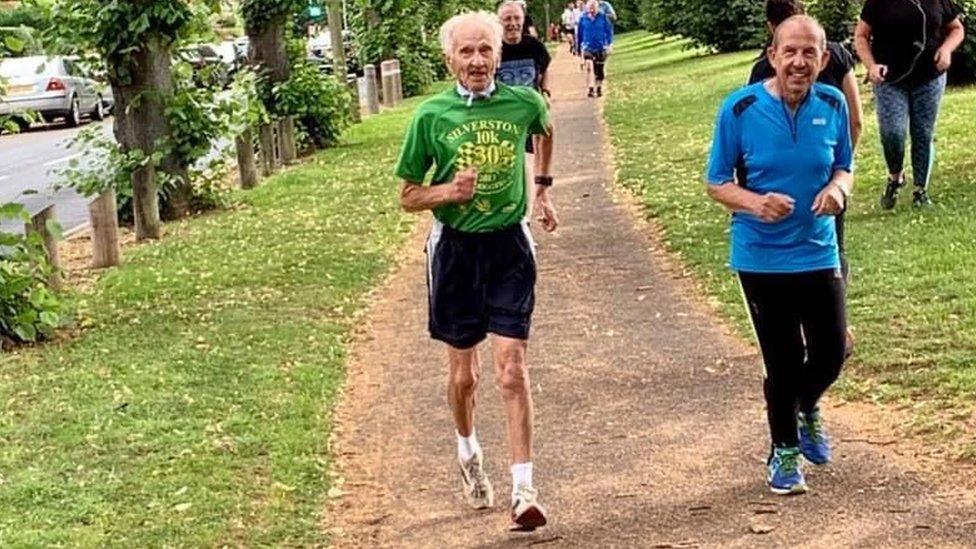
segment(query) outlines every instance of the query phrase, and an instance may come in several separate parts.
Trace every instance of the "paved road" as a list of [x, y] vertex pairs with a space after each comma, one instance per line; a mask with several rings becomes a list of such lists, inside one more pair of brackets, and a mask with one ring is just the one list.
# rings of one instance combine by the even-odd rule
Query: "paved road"
[[[88, 200], [70, 189], [64, 189], [55, 193], [52, 189], [58, 178], [55, 172], [67, 168], [71, 160], [77, 158], [84, 163], [84, 158], [79, 150], [69, 150], [68, 146], [72, 138], [89, 124], [84, 125], [80, 128], [68, 128], [56, 124], [35, 127], [24, 133], [0, 135], [0, 203], [17, 202], [24, 204], [33, 215], [53, 202], [56, 206], [56, 214], [64, 229], [69, 231], [82, 225], [88, 221], [87, 205]], [[8, 221], [1, 224], [4, 230], [21, 230], [20, 222]], [[111, 119], [101, 123], [107, 134], [111, 132]], [[23, 194], [31, 189], [38, 194]]]
[[[0, 203], [16, 202], [24, 204], [33, 215], [53, 203], [56, 208], [56, 215], [64, 230], [69, 232], [80, 227], [88, 222], [87, 199], [70, 189], [63, 189], [55, 193], [53, 188], [60, 178], [58, 172], [67, 168], [70, 162], [77, 159], [83, 166], [89, 161], [83, 150], [69, 149], [70, 141], [83, 129], [98, 122], [90, 122], [79, 128], [66, 128], [60, 124], [38, 125], [21, 134], [0, 134]], [[216, 141], [208, 155], [198, 163], [202, 166], [219, 155], [220, 151], [231, 144], [226, 139]], [[22, 224], [18, 221], [4, 221], [0, 227], [6, 231], [22, 232]], [[112, 118], [101, 123], [106, 136], [112, 132]]]

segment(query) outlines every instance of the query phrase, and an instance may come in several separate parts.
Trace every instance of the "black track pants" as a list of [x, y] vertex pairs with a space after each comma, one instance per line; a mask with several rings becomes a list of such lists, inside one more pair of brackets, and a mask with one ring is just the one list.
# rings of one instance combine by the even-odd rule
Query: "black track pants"
[[775, 446], [794, 446], [798, 445], [797, 424], [797, 411], [810, 412], [816, 409], [819, 399], [838, 377], [844, 361], [846, 328], [844, 282], [840, 273], [833, 269], [800, 273], [774, 274], [740, 272], [739, 277], [762, 353], [765, 366], [764, 391], [772, 440]]

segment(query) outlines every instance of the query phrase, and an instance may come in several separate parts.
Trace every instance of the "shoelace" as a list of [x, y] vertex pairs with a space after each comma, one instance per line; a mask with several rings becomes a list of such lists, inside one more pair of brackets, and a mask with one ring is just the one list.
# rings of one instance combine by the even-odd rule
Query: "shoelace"
[[469, 477], [473, 480], [471, 492], [472, 496], [477, 498], [484, 497], [487, 492], [484, 487], [484, 478], [483, 471], [479, 468], [476, 460], [472, 458], [466, 465], [466, 467]]
[[788, 452], [782, 452], [777, 454], [777, 458], [779, 462], [780, 468], [784, 473], [792, 473], [797, 471], [798, 467], [798, 459], [799, 453], [794, 451], [790, 451]]
[[803, 422], [810, 439], [817, 443], [823, 441], [822, 420], [817, 415], [811, 419], [808, 417], [804, 417]]

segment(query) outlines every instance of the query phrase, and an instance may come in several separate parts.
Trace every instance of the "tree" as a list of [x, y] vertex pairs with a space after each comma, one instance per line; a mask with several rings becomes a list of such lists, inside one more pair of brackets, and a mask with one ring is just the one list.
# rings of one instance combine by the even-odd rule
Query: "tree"
[[[146, 160], [132, 173], [133, 210], [137, 239], [157, 239], [161, 234], [158, 190], [162, 168], [168, 168], [171, 175], [181, 176], [180, 163], [166, 148], [172, 131], [166, 112], [174, 90], [171, 60], [173, 45], [193, 20], [194, 12], [185, 0], [139, 0], [104, 2], [97, 0], [55, 0], [52, 10], [52, 20], [58, 23], [51, 30], [52, 44], [84, 54], [91, 50], [96, 51], [106, 71], [115, 99], [114, 135], [124, 152], [139, 151]], [[206, 5], [215, 5], [218, 0], [208, 0]]]
[[382, 60], [394, 58], [400, 60], [404, 94], [408, 96], [422, 93], [435, 79], [445, 74], [445, 68], [437, 38], [440, 25], [451, 16], [466, 10], [494, 10], [496, 3], [489, 0], [435, 0], [423, 3], [409, 0], [354, 0], [353, 5], [359, 9], [351, 10], [350, 20], [359, 41], [362, 61], [378, 65]]
[[[307, 5], [304, 0], [243, 0], [240, 5], [240, 11], [245, 23], [245, 30], [250, 40], [250, 62], [258, 73], [262, 83], [262, 94], [269, 112], [279, 114], [274, 102], [274, 87], [288, 81], [291, 74], [291, 66], [286, 47], [286, 34], [288, 21], [295, 12]], [[269, 138], [275, 129], [269, 122], [260, 128], [265, 158], [274, 153], [268, 150]], [[289, 125], [282, 125], [281, 131], [291, 135], [281, 135], [281, 139], [291, 143], [295, 141], [293, 127]]]
[[755, 0], [640, 0], [641, 21], [649, 31], [675, 35], [680, 35], [690, 39], [697, 45], [709, 47], [719, 51], [732, 51], [763, 46], [765, 38], [763, 3]]

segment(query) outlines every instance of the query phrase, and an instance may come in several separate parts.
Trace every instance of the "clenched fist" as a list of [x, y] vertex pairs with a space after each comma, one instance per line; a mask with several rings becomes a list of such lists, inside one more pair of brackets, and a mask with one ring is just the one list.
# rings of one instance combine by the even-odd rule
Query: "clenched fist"
[[763, 221], [769, 223], [775, 223], [781, 221], [793, 212], [795, 205], [795, 201], [792, 197], [780, 193], [770, 192], [760, 197], [753, 213]]
[[476, 167], [468, 167], [456, 173], [452, 182], [451, 197], [451, 201], [455, 203], [465, 203], [469, 201], [474, 197], [478, 173]]

